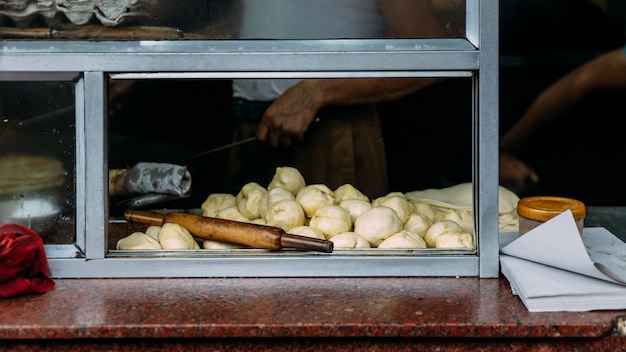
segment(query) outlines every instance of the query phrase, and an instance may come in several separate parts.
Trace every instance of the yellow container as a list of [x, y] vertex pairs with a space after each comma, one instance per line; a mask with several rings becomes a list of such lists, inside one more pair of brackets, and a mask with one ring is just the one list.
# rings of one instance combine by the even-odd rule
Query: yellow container
[[586, 209], [584, 203], [578, 200], [569, 198], [550, 196], [536, 196], [532, 197], [527, 197], [523, 198], [518, 201], [517, 210], [519, 217], [519, 234], [522, 235], [554, 217], [569, 209], [572, 213], [580, 234], [582, 236], [584, 221], [586, 214]]

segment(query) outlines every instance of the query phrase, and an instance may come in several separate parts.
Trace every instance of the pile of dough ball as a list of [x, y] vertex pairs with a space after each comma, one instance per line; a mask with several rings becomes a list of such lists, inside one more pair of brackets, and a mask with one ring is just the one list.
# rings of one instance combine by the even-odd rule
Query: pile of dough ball
[[[473, 214], [466, 209], [439, 209], [415, 197], [410, 198], [400, 192], [392, 192], [382, 197], [371, 200], [367, 196], [350, 184], [345, 184], [333, 190], [323, 184], [307, 184], [298, 169], [291, 167], [278, 167], [271, 181], [266, 188], [253, 181], [243, 186], [237, 195], [226, 193], [211, 193], [201, 205], [202, 215], [210, 217], [268, 225], [278, 227], [288, 233], [333, 241], [335, 249], [354, 248], [414, 248], [474, 248]], [[212, 242], [210, 248], [219, 248], [219, 243]], [[203, 244], [203, 248], [209, 248], [208, 244]]]
[[[265, 187], [253, 182], [244, 185], [238, 194], [220, 193], [211, 193], [201, 205], [203, 216], [274, 226], [282, 229], [288, 233], [333, 241], [335, 249], [366, 248], [395, 249], [443, 248], [450, 249], [473, 249], [475, 245], [472, 205], [472, 183], [466, 183], [440, 189], [430, 189], [405, 193], [395, 192], [370, 200], [367, 196], [350, 184], [345, 184], [333, 190], [323, 184], [307, 184], [298, 169], [291, 167], [278, 167], [269, 185]], [[116, 249], [230, 249], [247, 248], [241, 245], [195, 238], [183, 227], [177, 224], [167, 223], [162, 226], [150, 226], [145, 232], [136, 232], [118, 241]], [[516, 206], [519, 197], [501, 186], [499, 192], [499, 218], [501, 231], [518, 226]]]

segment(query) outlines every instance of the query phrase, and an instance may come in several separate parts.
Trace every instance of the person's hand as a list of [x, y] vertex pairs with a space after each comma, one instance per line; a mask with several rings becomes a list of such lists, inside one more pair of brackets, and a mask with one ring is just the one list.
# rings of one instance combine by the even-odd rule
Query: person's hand
[[509, 152], [501, 151], [499, 155], [499, 176], [500, 184], [505, 187], [521, 188], [529, 185], [527, 183], [535, 184], [539, 182], [539, 175], [529, 166], [516, 156]]
[[302, 140], [309, 126], [316, 116], [318, 109], [314, 103], [312, 93], [307, 91], [304, 85], [301, 83], [292, 87], [286, 91], [272, 103], [266, 111], [257, 129], [256, 134], [257, 138], [261, 141], [266, 141], [272, 146], [290, 146], [293, 142]]

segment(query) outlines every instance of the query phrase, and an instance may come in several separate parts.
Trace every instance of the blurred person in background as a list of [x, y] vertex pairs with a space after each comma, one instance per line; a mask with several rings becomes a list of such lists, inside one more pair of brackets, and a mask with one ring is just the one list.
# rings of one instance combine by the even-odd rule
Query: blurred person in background
[[[521, 196], [552, 194], [577, 198], [589, 205], [618, 205], [626, 203], [626, 146], [619, 121], [624, 110], [626, 90], [616, 89], [588, 91], [571, 103], [552, 111], [537, 112], [532, 106], [557, 106], [556, 99], [539, 97], [559, 80], [596, 57], [623, 46], [625, 42], [623, 5], [618, 1], [573, 0], [500, 0], [500, 126], [500, 135], [504, 142], [501, 169], [501, 183]], [[519, 130], [513, 127], [520, 120], [528, 121], [526, 114], [536, 116], [545, 115], [528, 136], [513, 139], [524, 142], [518, 146], [507, 147], [507, 140]], [[525, 164], [512, 164], [511, 157], [521, 160]], [[524, 167], [530, 167], [533, 172], [524, 171]], [[574, 94], [563, 91], [557, 95]]]
[[[626, 91], [626, 58], [625, 47], [620, 47], [602, 54], [582, 64], [556, 81], [539, 94], [517, 122], [501, 137], [500, 144], [499, 168], [500, 172], [500, 183], [505, 186], [512, 187], [522, 187], [532, 184], [538, 184], [541, 180], [541, 175], [525, 162], [521, 156], [542, 130], [555, 124], [569, 125], [573, 122], [568, 118], [581, 104], [595, 95], [605, 95], [610, 92]], [[580, 141], [573, 139], [568, 139], [566, 133], [558, 137], [564, 137], [572, 146]], [[588, 123], [593, 124], [595, 120], [593, 116], [587, 116]], [[579, 164], [582, 168], [585, 161], [582, 157]], [[562, 175], [563, 179], [570, 176]]]
[[[237, 192], [245, 183], [256, 182], [264, 186], [268, 184], [277, 166], [291, 166], [299, 169], [308, 184], [323, 183], [333, 189], [348, 182], [370, 197], [381, 196], [389, 192], [385, 149], [376, 103], [395, 100], [441, 81], [435, 78], [369, 78], [349, 79], [337, 78], [333, 79], [235, 79], [233, 85], [235, 122], [234, 141], [256, 136], [258, 141], [232, 148], [229, 168], [232, 192]], [[239, 4], [240, 28], [238, 38], [249, 39], [425, 38], [444, 37], [446, 33], [437, 20], [430, 0], [244, 0]]]

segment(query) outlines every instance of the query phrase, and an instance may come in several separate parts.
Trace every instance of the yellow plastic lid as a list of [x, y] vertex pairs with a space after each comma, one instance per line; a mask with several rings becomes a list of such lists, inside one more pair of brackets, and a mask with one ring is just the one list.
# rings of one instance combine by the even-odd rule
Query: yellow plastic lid
[[572, 213], [575, 220], [577, 221], [584, 218], [586, 215], [586, 211], [584, 203], [575, 199], [551, 196], [535, 196], [533, 197], [527, 197], [523, 198], [518, 201], [517, 210], [518, 215], [522, 216], [528, 219], [539, 221], [546, 221], [563, 212], [569, 209]]

